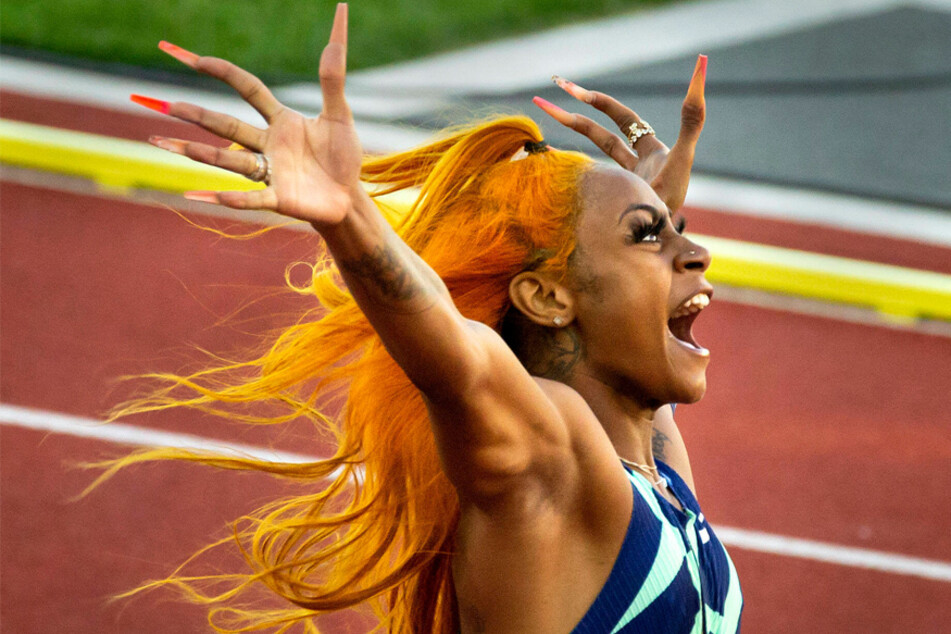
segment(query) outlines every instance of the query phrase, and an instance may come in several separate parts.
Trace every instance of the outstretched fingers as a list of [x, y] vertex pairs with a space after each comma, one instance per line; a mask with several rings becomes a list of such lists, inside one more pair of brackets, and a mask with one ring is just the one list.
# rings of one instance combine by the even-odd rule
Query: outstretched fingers
[[253, 150], [260, 151], [264, 146], [266, 139], [266, 132], [231, 116], [202, 108], [196, 105], [183, 102], [169, 102], [140, 95], [134, 94], [130, 96], [131, 101], [150, 109], [198, 125], [218, 136], [238, 143], [243, 146]]
[[342, 122], [349, 122], [351, 118], [351, 113], [344, 94], [346, 69], [348, 7], [346, 3], [338, 3], [330, 38], [321, 55], [319, 70], [320, 83], [323, 99], [323, 111], [321, 116], [327, 119]]
[[638, 161], [637, 155], [631, 149], [625, 140], [612, 133], [589, 118], [576, 113], [570, 113], [540, 97], [536, 96], [532, 99], [535, 104], [561, 124], [587, 137], [603, 152], [622, 167], [631, 171], [636, 168]]
[[653, 188], [673, 212], [679, 209], [685, 200], [697, 143], [705, 121], [705, 103], [704, 92], [707, 64], [707, 56], [699, 55], [688, 91], [682, 107], [680, 132], [677, 140], [670, 152], [664, 165], [652, 183]]
[[203, 57], [168, 42], [163, 41], [158, 44], [160, 49], [195, 70], [216, 78], [228, 84], [246, 101], [253, 107], [269, 122], [283, 107], [266, 86], [258, 77], [226, 60], [214, 57]]
[[[551, 78], [558, 86], [577, 99], [596, 108], [612, 119], [626, 138], [629, 134], [630, 128], [633, 124], [643, 121], [634, 111], [609, 95], [598, 91], [588, 90], [570, 81], [556, 75]], [[639, 156], [646, 157], [657, 150], [666, 152], [667, 147], [653, 135], [642, 135], [635, 143], [634, 147]]]
[[[153, 135], [148, 139], [151, 144], [162, 149], [185, 156], [193, 160], [218, 167], [249, 177], [258, 169], [256, 154], [248, 151], [217, 148], [206, 144]], [[196, 201], [219, 204], [238, 209], [263, 209], [276, 210], [278, 202], [276, 194], [271, 187], [263, 189], [247, 191], [193, 191], [185, 192], [185, 198]]]

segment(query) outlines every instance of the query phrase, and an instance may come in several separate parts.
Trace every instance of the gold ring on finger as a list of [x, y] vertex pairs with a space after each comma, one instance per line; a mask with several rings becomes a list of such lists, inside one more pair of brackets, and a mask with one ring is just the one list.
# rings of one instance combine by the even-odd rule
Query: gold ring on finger
[[629, 127], [626, 135], [633, 149], [636, 142], [642, 137], [648, 135], [654, 135], [655, 133], [654, 129], [647, 122], [640, 120], [635, 120]]

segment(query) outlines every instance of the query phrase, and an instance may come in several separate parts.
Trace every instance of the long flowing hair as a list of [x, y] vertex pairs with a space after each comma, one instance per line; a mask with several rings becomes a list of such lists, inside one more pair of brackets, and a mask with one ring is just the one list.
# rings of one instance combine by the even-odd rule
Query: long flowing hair
[[[207, 547], [235, 544], [250, 566], [250, 572], [185, 577], [183, 569], [128, 593], [159, 586], [176, 586], [190, 602], [209, 604], [209, 623], [219, 632], [288, 631], [295, 626], [317, 633], [314, 616], [370, 603], [382, 630], [403, 633], [455, 633], [459, 626], [450, 566], [460, 502], [441, 466], [422, 398], [391, 357], [343, 284], [331, 259], [323, 255], [313, 264], [309, 285], [295, 288], [316, 298], [313, 310], [275, 337], [265, 350], [247, 361], [227, 362], [187, 375], [151, 374], [160, 383], [149, 396], [116, 406], [110, 419], [184, 406], [250, 424], [276, 424], [303, 417], [334, 437], [336, 454], [310, 463], [282, 463], [166, 448], [144, 449], [119, 459], [98, 464], [104, 470], [91, 488], [132, 463], [170, 459], [190, 461], [222, 468], [257, 471], [307, 484], [305, 494], [275, 501], [236, 521], [229, 537]], [[523, 156], [524, 145], [542, 141], [540, 128], [525, 116], [508, 116], [449, 131], [445, 137], [421, 148], [382, 157], [366, 157], [361, 179], [377, 188], [372, 194], [380, 207], [385, 194], [415, 192], [414, 204], [393, 224], [399, 234], [444, 280], [460, 313], [500, 331], [509, 306], [508, 285], [513, 276], [530, 267], [566, 276], [573, 245], [579, 177], [593, 162], [583, 154], [552, 149]], [[241, 601], [262, 584], [294, 606], [267, 610]], [[277, 404], [276, 414], [254, 415], [248, 404]]]

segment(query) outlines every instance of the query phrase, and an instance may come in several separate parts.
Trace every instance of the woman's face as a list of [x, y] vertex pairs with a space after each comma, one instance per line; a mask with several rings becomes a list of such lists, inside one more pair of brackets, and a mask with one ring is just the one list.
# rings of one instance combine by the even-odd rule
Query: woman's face
[[694, 342], [689, 330], [693, 320], [708, 301], [713, 289], [703, 276], [711, 261], [708, 251], [679, 234], [667, 208], [646, 182], [623, 169], [599, 167], [583, 175], [580, 192], [582, 206], [577, 229], [577, 251], [572, 257], [571, 279], [575, 301], [575, 323], [585, 347], [585, 357], [575, 369], [635, 399], [640, 404], [652, 407], [671, 402], [695, 402], [703, 396], [706, 385], [705, 373], [710, 353]]

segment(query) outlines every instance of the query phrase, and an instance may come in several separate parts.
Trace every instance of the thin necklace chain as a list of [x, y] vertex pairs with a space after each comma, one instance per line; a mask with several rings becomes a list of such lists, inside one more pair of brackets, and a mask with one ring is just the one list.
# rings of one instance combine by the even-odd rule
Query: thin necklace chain
[[628, 466], [639, 470], [647, 474], [653, 478], [653, 480], [649, 480], [653, 487], [657, 487], [662, 489], [666, 489], [667, 485], [666, 479], [660, 476], [659, 472], [657, 467], [632, 461], [619, 456], [619, 460], [624, 464]]

